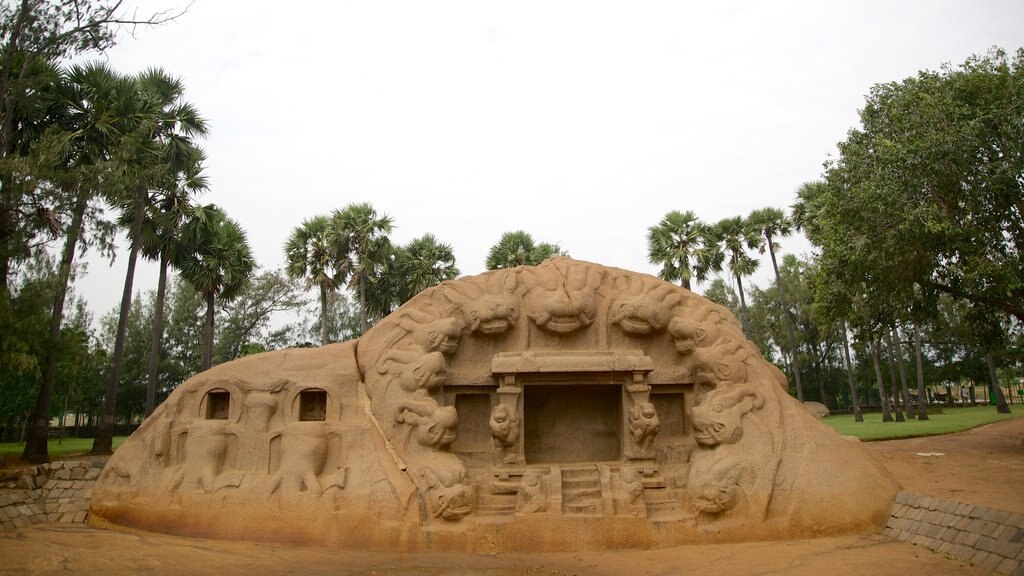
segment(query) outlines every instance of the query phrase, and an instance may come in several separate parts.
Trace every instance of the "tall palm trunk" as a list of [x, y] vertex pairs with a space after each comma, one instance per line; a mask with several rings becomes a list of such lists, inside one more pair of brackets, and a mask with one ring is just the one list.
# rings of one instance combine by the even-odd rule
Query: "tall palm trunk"
[[361, 270], [358, 277], [359, 281], [360, 311], [360, 327], [361, 332], [360, 335], [365, 334], [367, 330], [367, 316], [366, 309], [365, 286], [365, 275]]
[[898, 378], [893, 343], [890, 332], [886, 329], [884, 332], [887, 351], [889, 358], [888, 364], [890, 376], [890, 390], [892, 391], [894, 403], [893, 407], [896, 422], [904, 422], [905, 420], [901, 406], [901, 402]]
[[165, 255], [161, 255], [159, 276], [155, 306], [149, 359], [145, 405], [145, 413], [147, 417], [155, 410], [155, 397], [158, 380], [158, 372], [163, 332], [164, 308], [166, 293], [166, 287], [169, 262]]
[[894, 422], [883, 380], [880, 366], [879, 349], [880, 345], [878, 340], [874, 339], [870, 344], [870, 352], [872, 357], [878, 390], [879, 392], [882, 411], [883, 422]]
[[321, 345], [327, 345], [329, 337], [328, 316], [328, 290], [326, 284], [321, 283], [319, 287], [320, 289], [321, 319]]
[[210, 369], [212, 364], [214, 329], [215, 295], [212, 290], [205, 293], [207, 308], [204, 323], [204, 334], [201, 369], [204, 371]]
[[[774, 249], [774, 243], [771, 235], [766, 234], [767, 243], [779, 293], [780, 302], [783, 309], [783, 316], [787, 331], [789, 343], [792, 369], [796, 388], [798, 392], [798, 397], [802, 402], [801, 368], [793, 323], [784, 286], [781, 280]], [[825, 404], [823, 388], [819, 377], [819, 393], [821, 397], [819, 400]]]
[[741, 306], [741, 318], [744, 335], [749, 339], [751, 335], [749, 320], [749, 316], [745, 299], [744, 291], [740, 274], [733, 274], [736, 279]]
[[842, 333], [844, 349], [844, 357], [848, 378], [848, 383], [850, 391], [852, 408], [855, 419], [855, 422], [863, 422], [863, 415], [860, 407], [858, 393], [853, 369], [851, 361], [845, 319], [840, 319], [840, 329]]
[[989, 351], [986, 355], [986, 362], [988, 366], [990, 376], [992, 393], [996, 404], [997, 412], [1005, 414], [1012, 413], [1007, 403], [1005, 396], [999, 383], [994, 356], [993, 352]]
[[84, 217], [88, 203], [88, 194], [84, 191], [80, 191], [75, 204], [71, 222], [67, 231], [58, 274], [58, 283], [52, 306], [43, 374], [43, 380], [27, 432], [25, 449], [22, 454], [22, 460], [31, 463], [49, 462], [47, 442], [53, 391], [56, 383], [57, 361], [64, 307], [77, 244], [82, 234]]
[[927, 412], [927, 392], [924, 377], [920, 333], [917, 325], [914, 323], [914, 343], [916, 362], [918, 401], [918, 421], [929, 420]]
[[124, 356], [127, 328], [131, 307], [134, 275], [141, 242], [141, 231], [147, 194], [145, 187], [140, 187], [136, 193], [134, 207], [134, 217], [130, 234], [131, 244], [126, 275], [120, 308], [119, 317], [112, 362], [112, 367], [107, 386], [104, 404], [104, 414], [97, 431], [91, 454], [110, 454], [113, 450], [113, 440], [118, 390]]

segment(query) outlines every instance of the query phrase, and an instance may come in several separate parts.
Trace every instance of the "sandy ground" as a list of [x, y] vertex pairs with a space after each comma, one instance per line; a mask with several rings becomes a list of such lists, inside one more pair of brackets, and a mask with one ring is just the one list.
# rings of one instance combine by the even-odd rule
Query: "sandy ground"
[[[44, 525], [0, 534], [0, 575], [47, 574], [146, 574], [161, 575], [292, 574], [379, 575], [383, 576], [448, 575], [514, 576], [537, 575], [653, 576], [695, 573], [705, 576], [784, 574], [846, 576], [869, 574], [875, 576], [918, 574], [991, 574], [986, 571], [920, 547], [876, 535], [858, 535], [810, 540], [718, 545], [696, 545], [657, 550], [616, 551], [593, 553], [471, 555], [467, 554], [392, 554], [313, 548], [298, 548], [105, 531], [79, 526]], [[908, 491], [1010, 510], [1024, 511], [1024, 417], [954, 435], [867, 444]]]

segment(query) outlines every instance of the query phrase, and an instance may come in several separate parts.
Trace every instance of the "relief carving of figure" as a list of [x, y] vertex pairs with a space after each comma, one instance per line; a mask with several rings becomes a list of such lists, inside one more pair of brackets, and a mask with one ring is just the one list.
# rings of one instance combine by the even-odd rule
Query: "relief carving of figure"
[[570, 258], [553, 257], [547, 261], [551, 267], [539, 267], [533, 271], [537, 276], [539, 286], [542, 290], [531, 305], [530, 317], [539, 328], [556, 335], [567, 334], [591, 325], [596, 317], [597, 299], [597, 290], [603, 281], [606, 271], [597, 267], [575, 265]]
[[228, 441], [229, 435], [234, 435], [227, 429], [227, 420], [194, 420], [187, 428], [183, 465], [173, 476], [170, 490], [178, 499], [185, 493], [190, 493], [196, 488], [207, 494], [229, 486], [236, 487], [240, 485], [242, 478], [241, 474], [223, 474], [227, 465]]
[[448, 447], [456, 438], [457, 434], [458, 418], [456, 409], [451, 406], [439, 406], [437, 402], [422, 392], [418, 392], [412, 399], [401, 401], [395, 422], [409, 424], [412, 428], [412, 435], [419, 445], [437, 450], [442, 450]]
[[730, 323], [722, 311], [712, 307], [703, 313], [688, 317], [673, 317], [669, 323], [668, 328], [669, 333], [672, 337], [677, 352], [682, 355], [692, 354], [697, 348], [706, 348], [712, 346], [721, 338], [724, 326]]
[[434, 518], [440, 518], [450, 521], [457, 521], [471, 513], [475, 507], [476, 497], [476, 491], [461, 463], [440, 462], [420, 469], [419, 474], [421, 480], [425, 485], [425, 501], [428, 513]]
[[519, 315], [515, 292], [517, 285], [517, 274], [509, 272], [492, 274], [487, 280], [486, 289], [468, 282], [454, 283], [446, 282], [441, 285], [442, 294], [460, 309], [466, 321], [466, 325], [471, 332], [492, 336], [504, 333], [514, 326]]
[[649, 455], [655, 438], [660, 429], [660, 422], [654, 404], [649, 402], [637, 402], [633, 407], [629, 420], [631, 438], [636, 446], [638, 455]]
[[501, 462], [508, 464], [516, 462], [516, 446], [520, 431], [520, 419], [508, 406], [499, 404], [492, 411], [489, 423], [490, 433], [494, 440], [496, 453]]
[[609, 324], [617, 324], [626, 332], [637, 335], [645, 335], [664, 330], [670, 323], [673, 308], [681, 302], [682, 298], [675, 286], [659, 281], [652, 281], [654, 288], [648, 290], [647, 283], [639, 278], [622, 277], [616, 282], [617, 286], [628, 285], [629, 290], [614, 303], [609, 319]]
[[425, 352], [418, 349], [409, 349], [392, 349], [385, 353], [378, 364], [378, 372], [386, 375], [390, 378], [390, 382], [397, 382], [402, 390], [411, 393], [420, 390], [430, 391], [438, 389], [445, 381], [447, 374], [447, 365], [442, 352]]
[[694, 438], [700, 446], [709, 448], [724, 444], [736, 444], [743, 436], [742, 419], [750, 411], [764, 407], [764, 395], [757, 389], [751, 386], [738, 386], [740, 387], [715, 389], [705, 394], [698, 405], [692, 409], [692, 423], [694, 430]]
[[520, 514], [529, 514], [547, 512], [547, 507], [546, 489], [543, 477], [540, 473], [534, 470], [528, 470], [523, 475], [517, 495], [516, 512]]
[[450, 356], [456, 351], [462, 332], [462, 324], [458, 319], [448, 317], [435, 318], [423, 312], [414, 309], [402, 314], [399, 319], [399, 326], [410, 335], [412, 343], [428, 352], [440, 352], [445, 356]]
[[269, 485], [269, 493], [274, 494], [280, 490], [282, 508], [293, 511], [309, 508], [321, 494], [323, 490], [318, 476], [323, 473], [326, 463], [328, 448], [327, 426], [324, 422], [297, 421], [290, 424], [281, 431], [280, 456], [280, 464]]
[[620, 513], [626, 513], [632, 515], [639, 515], [643, 510], [643, 488], [642, 479], [638, 471], [634, 468], [623, 468], [619, 473], [620, 489], [617, 495], [617, 508]]
[[718, 388], [707, 393], [692, 410], [692, 422], [698, 450], [694, 455], [689, 475], [688, 488], [692, 504], [698, 513], [698, 523], [722, 520], [727, 517], [742, 518], [749, 514], [763, 514], [769, 494], [758, 494], [755, 484], [757, 480], [755, 470], [768, 471], [769, 467], [761, 466], [758, 459], [766, 456], [740, 442], [744, 439], [743, 420], [748, 413], [765, 407], [764, 393], [752, 386]]

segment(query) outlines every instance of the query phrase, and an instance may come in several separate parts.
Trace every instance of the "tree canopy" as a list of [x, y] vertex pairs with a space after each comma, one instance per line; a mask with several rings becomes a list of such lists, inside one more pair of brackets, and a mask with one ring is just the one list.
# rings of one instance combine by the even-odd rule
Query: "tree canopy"
[[995, 48], [985, 56], [974, 56], [959, 66], [923, 72], [902, 81], [874, 85], [860, 114], [861, 127], [851, 130], [839, 147], [839, 157], [826, 165], [825, 184], [801, 199], [804, 212], [815, 214], [811, 238], [821, 249], [821, 265], [828, 284], [840, 287], [863, 283], [866, 308], [887, 316], [916, 302], [932, 306], [941, 292], [1024, 319], [1024, 264], [1019, 253], [1024, 236], [1024, 48], [1011, 57]]

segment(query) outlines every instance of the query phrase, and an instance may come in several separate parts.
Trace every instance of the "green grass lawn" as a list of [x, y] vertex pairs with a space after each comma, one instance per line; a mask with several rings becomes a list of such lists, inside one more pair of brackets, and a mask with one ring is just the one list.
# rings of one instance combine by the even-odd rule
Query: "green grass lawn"
[[[48, 441], [48, 453], [51, 459], [66, 458], [86, 454], [92, 449], [93, 438], [65, 438], [60, 445], [55, 438]], [[25, 443], [0, 443], [0, 455], [8, 459], [19, 459], [25, 447]], [[115, 450], [124, 442], [127, 436], [114, 436], [113, 441], [113, 446]]]
[[883, 423], [881, 413], [864, 414], [864, 423], [855, 423], [853, 415], [838, 415], [826, 417], [822, 420], [843, 435], [853, 436], [866, 441], [946, 434], [965, 430], [986, 424], [1006, 420], [1024, 415], [1024, 405], [1011, 405], [1012, 414], [998, 414], [994, 406], [958, 407], [943, 407], [943, 414], [929, 414], [929, 421], [908, 420], [904, 422], [893, 422]]

